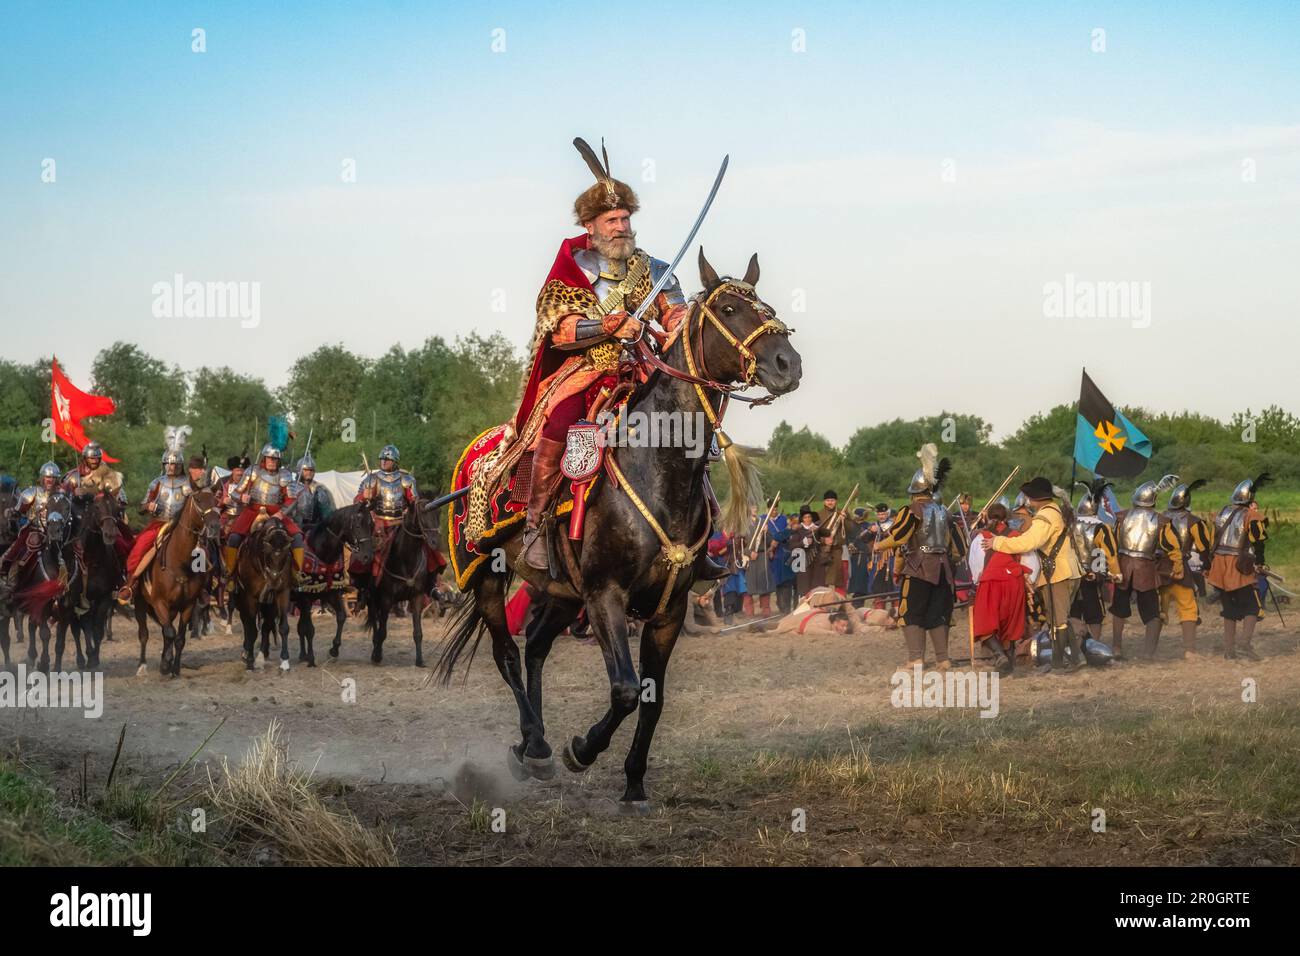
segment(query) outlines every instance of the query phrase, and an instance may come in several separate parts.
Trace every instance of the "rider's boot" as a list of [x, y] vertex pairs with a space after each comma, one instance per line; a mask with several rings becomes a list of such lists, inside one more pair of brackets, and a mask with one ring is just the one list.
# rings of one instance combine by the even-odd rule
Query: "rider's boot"
[[525, 561], [529, 567], [542, 571], [549, 570], [549, 559], [541, 519], [562, 479], [560, 466], [566, 446], [565, 442], [541, 436], [533, 455], [530, 493], [527, 505], [525, 533], [523, 543]]

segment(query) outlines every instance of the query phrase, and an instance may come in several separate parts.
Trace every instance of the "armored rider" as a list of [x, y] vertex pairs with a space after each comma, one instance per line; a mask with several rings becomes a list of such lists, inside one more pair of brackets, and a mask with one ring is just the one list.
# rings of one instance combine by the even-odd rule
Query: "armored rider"
[[356, 503], [370, 503], [371, 513], [375, 536], [375, 551], [377, 555], [383, 550], [385, 544], [400, 524], [408, 508], [415, 504], [418, 497], [416, 481], [411, 473], [399, 467], [400, 453], [396, 445], [388, 444], [380, 451], [379, 470], [369, 472], [362, 481], [354, 499]]
[[146, 555], [155, 544], [158, 536], [163, 527], [179, 515], [193, 489], [184, 470], [184, 458], [178, 449], [170, 448], [161, 456], [162, 473], [150, 482], [139, 508], [140, 514], [150, 516], [149, 522], [136, 538], [127, 560], [127, 581], [120, 599], [129, 600], [144, 569], [143, 562]]
[[16, 576], [18, 569], [25, 563], [28, 552], [28, 542], [32, 535], [42, 534], [45, 530], [51, 510], [66, 506], [68, 499], [61, 486], [61, 472], [56, 462], [48, 461], [39, 468], [37, 484], [25, 489], [19, 494], [15, 510], [21, 516], [26, 516], [27, 522], [20, 530], [18, 536], [0, 560], [0, 575]]
[[233, 570], [240, 544], [251, 528], [255, 519], [262, 514], [278, 516], [285, 529], [292, 537], [292, 553], [295, 569], [301, 573], [303, 562], [303, 533], [287, 512], [293, 501], [288, 470], [281, 467], [282, 453], [273, 443], [266, 443], [260, 452], [258, 462], [247, 470], [234, 492], [243, 506], [231, 527], [223, 552], [227, 573]]
[[318, 523], [328, 518], [334, 509], [334, 504], [332, 496], [328, 489], [318, 483], [315, 478], [316, 470], [315, 462], [310, 453], [304, 453], [297, 463], [297, 478], [290, 484], [294, 502], [289, 509], [290, 516], [300, 525], [305, 535], [309, 534]]

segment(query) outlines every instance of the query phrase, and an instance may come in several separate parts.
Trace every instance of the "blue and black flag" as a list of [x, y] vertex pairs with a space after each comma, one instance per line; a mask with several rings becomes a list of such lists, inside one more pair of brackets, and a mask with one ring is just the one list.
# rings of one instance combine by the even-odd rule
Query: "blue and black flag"
[[1074, 457], [1078, 464], [1095, 475], [1114, 478], [1135, 476], [1145, 468], [1152, 453], [1150, 440], [1134, 425], [1116, 410], [1084, 370], [1078, 409]]

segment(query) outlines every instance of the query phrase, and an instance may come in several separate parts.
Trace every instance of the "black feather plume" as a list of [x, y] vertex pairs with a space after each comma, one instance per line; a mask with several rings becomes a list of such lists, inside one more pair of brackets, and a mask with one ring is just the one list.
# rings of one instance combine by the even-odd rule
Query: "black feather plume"
[[1188, 494], [1208, 484], [1208, 480], [1203, 478], [1198, 478], [1188, 484], [1186, 490]]
[[1263, 472], [1256, 477], [1252, 484], [1252, 493], [1257, 493], [1265, 485], [1272, 481], [1272, 477], [1268, 472]]
[[935, 479], [933, 485], [936, 489], [942, 485], [948, 474], [951, 469], [951, 462], [949, 458], [945, 457], [940, 459], [935, 471]]
[[585, 161], [598, 183], [603, 183], [609, 178], [608, 174], [601, 164], [599, 159], [586, 141], [578, 137], [573, 140], [573, 144]]

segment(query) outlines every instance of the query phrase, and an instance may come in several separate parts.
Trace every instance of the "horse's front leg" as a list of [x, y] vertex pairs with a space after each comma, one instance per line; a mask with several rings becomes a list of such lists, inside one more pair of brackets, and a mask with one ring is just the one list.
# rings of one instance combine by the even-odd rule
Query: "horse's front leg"
[[382, 663], [383, 653], [383, 646], [386, 636], [388, 618], [391, 611], [391, 605], [386, 597], [378, 593], [373, 593], [368, 598], [367, 615], [373, 614], [375, 623], [372, 639], [372, 652], [371, 659], [372, 663], [377, 665]]
[[290, 629], [288, 617], [289, 607], [288, 592], [278, 596], [275, 606], [275, 621], [278, 627], [280, 651], [280, 670], [285, 671], [290, 670], [288, 637]]
[[295, 602], [299, 612], [296, 629], [299, 639], [300, 649], [299, 662], [308, 662], [309, 666], [314, 666], [314, 652], [311, 650], [313, 646], [315, 629], [311, 611], [312, 599], [304, 596], [298, 598]]
[[137, 597], [134, 608], [134, 612], [137, 624], [140, 651], [137, 671], [137, 675], [141, 675], [147, 672], [147, 661], [146, 657], [148, 637], [147, 610], [143, 597]]
[[605, 660], [610, 686], [610, 705], [605, 715], [589, 729], [585, 736], [572, 738], [564, 753], [565, 764], [574, 772], [581, 772], [588, 768], [608, 746], [613, 734], [624, 719], [636, 709], [640, 694], [640, 687], [631, 657], [627, 634], [627, 595], [621, 587], [612, 583], [596, 594], [587, 596], [586, 607], [592, 630], [598, 641]]
[[0, 617], [0, 650], [3, 654], [3, 665], [6, 670], [11, 668], [10, 650], [11, 640], [10, 626], [11, 620], [11, 616], [7, 613]]
[[[49, 621], [48, 616], [42, 619], [39, 625], [39, 634], [41, 642], [41, 651], [39, 665], [41, 671], [48, 673], [50, 668], [50, 661], [49, 644], [52, 635], [49, 625]], [[33, 635], [33, 643], [34, 645], [35, 635]]]
[[626, 787], [622, 801], [639, 811], [647, 807], [644, 780], [652, 738], [664, 704], [666, 668], [675, 643], [680, 633], [691, 594], [688, 588], [670, 603], [658, 620], [648, 623], [643, 629], [640, 642], [641, 690], [638, 717], [633, 740], [624, 764]]
[[427, 598], [418, 596], [409, 602], [411, 613], [413, 636], [416, 656], [414, 665], [421, 668], [425, 666], [422, 654], [422, 616]]
[[331, 605], [334, 613], [336, 624], [336, 632], [329, 653], [330, 657], [337, 659], [341, 645], [341, 638], [347, 618], [346, 602], [342, 590], [328, 592], [331, 596]]
[[246, 670], [254, 670], [257, 665], [255, 653], [255, 649], [258, 633], [258, 621], [256, 607], [250, 612], [247, 608], [242, 595], [235, 609], [239, 615], [243, 636], [243, 660], [246, 666]]
[[187, 636], [190, 630], [190, 624], [195, 614], [195, 605], [189, 605], [180, 612], [179, 622], [174, 643], [174, 650], [172, 668], [173, 676], [180, 678], [181, 656], [187, 641]]
[[67, 621], [61, 616], [56, 624], [55, 633], [55, 670], [61, 673], [64, 650], [66, 646], [66, 641], [69, 625]]

